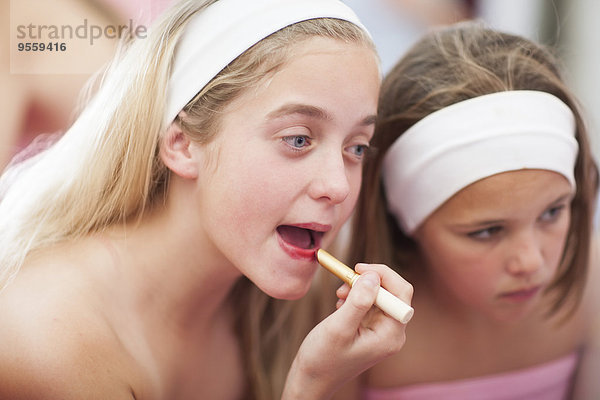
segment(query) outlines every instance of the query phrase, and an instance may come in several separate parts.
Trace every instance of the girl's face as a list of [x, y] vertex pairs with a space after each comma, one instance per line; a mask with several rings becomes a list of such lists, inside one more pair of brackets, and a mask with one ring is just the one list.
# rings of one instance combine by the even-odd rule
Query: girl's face
[[364, 47], [323, 38], [313, 38], [295, 46], [292, 57], [283, 67], [235, 100], [225, 110], [217, 137], [209, 145], [197, 146], [205, 160], [197, 186], [198, 204], [203, 233], [214, 247], [214, 253], [226, 263], [234, 266], [268, 294], [277, 298], [295, 299], [303, 296], [308, 289], [317, 266], [314, 256], [315, 248], [328, 246], [353, 209], [360, 188], [363, 159], [373, 133], [380, 79], [378, 66], [374, 52]]
[[562, 256], [570, 221], [570, 204], [572, 197], [572, 189], [566, 178], [556, 173], [543, 170], [523, 170], [498, 174], [474, 183], [457, 193], [430, 216], [416, 232], [415, 237], [419, 244], [426, 263], [428, 278], [433, 284], [431, 290], [442, 298], [446, 304], [451, 304], [468, 313], [481, 313], [497, 321], [517, 320], [526, 315], [536, 304], [554, 276]]

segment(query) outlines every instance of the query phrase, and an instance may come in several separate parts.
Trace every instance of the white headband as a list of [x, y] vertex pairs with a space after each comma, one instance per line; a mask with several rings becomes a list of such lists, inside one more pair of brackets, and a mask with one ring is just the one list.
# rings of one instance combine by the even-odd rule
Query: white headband
[[389, 211], [394, 215], [405, 233], [410, 234], [432, 213], [447, 200], [463, 188], [479, 180], [498, 173], [523, 169], [540, 169], [554, 171], [566, 177], [575, 189], [574, 168], [578, 150], [578, 144], [575, 138], [575, 118], [569, 107], [556, 97], [548, 93], [536, 91], [505, 91], [477, 97], [448, 106], [429, 115], [411, 127], [392, 144], [383, 161], [383, 179]]
[[167, 106], [164, 123], [169, 124], [189, 101], [226, 66], [252, 46], [269, 35], [285, 27], [301, 21], [318, 18], [334, 18], [349, 21], [360, 27], [367, 32], [353, 11], [338, 0], [220, 0], [199, 12], [190, 20], [178, 45], [168, 89]]

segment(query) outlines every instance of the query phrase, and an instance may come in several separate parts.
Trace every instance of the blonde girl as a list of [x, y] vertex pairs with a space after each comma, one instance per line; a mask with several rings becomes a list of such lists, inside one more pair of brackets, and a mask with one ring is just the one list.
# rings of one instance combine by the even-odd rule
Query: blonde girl
[[363, 157], [373, 133], [380, 76], [374, 46], [352, 11], [337, 0], [184, 0], [171, 7], [145, 37], [132, 42], [110, 68], [97, 93], [65, 135], [45, 151], [10, 168], [2, 177], [0, 214], [0, 399], [216, 399], [327, 398], [349, 378], [402, 347], [405, 327], [371, 307], [380, 283], [406, 301], [410, 301], [411, 286], [384, 265], [365, 265], [345, 305], [311, 331], [293, 361], [286, 358], [291, 326], [281, 321], [284, 309], [266, 296], [287, 300], [301, 298], [308, 290], [317, 267], [314, 251], [329, 244], [353, 209], [360, 187]]

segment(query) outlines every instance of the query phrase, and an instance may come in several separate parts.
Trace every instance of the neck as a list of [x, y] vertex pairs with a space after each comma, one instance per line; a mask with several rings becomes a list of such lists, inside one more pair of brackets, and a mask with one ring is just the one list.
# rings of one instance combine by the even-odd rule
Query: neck
[[180, 213], [171, 212], [173, 208], [168, 205], [145, 216], [140, 223], [117, 227], [105, 233], [101, 240], [111, 254], [119, 281], [127, 285], [124, 289], [128, 297], [128, 303], [134, 307], [137, 314], [151, 326], [156, 323], [159, 329], [168, 328], [185, 332], [203, 331], [219, 313], [228, 312], [227, 301], [230, 290], [241, 275], [237, 269], [226, 260], [218, 250], [214, 248], [200, 231], [194, 230], [189, 218], [183, 218]]

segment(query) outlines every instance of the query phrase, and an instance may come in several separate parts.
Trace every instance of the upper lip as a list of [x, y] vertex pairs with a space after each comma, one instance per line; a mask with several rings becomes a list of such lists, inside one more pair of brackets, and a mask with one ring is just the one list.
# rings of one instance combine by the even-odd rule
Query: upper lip
[[323, 224], [312, 222], [310, 223], [290, 224], [286, 224], [288, 225], [306, 229], [311, 230], [316, 232], [325, 233], [332, 229], [332, 226], [327, 224]]
[[531, 285], [533, 286], [529, 286], [518, 289], [507, 291], [502, 293], [501, 295], [504, 296], [513, 295], [513, 294], [530, 292], [535, 291], [541, 288], [541, 285]]

